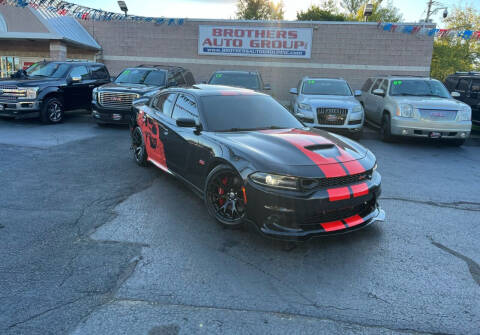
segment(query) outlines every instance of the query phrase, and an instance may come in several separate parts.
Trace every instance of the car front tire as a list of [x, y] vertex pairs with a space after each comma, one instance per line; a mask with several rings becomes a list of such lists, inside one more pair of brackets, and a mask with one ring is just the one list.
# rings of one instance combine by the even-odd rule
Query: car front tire
[[135, 162], [140, 166], [144, 167], [147, 166], [147, 158], [148, 158], [144, 140], [142, 131], [141, 131], [140, 127], [136, 126], [133, 131], [131, 136], [132, 140], [132, 148]]
[[387, 142], [391, 142], [393, 141], [393, 137], [391, 133], [391, 123], [389, 114], [384, 114], [382, 120], [382, 122], [380, 130], [380, 136], [382, 141]]
[[204, 198], [208, 213], [213, 217], [223, 226], [227, 228], [241, 228], [244, 224], [244, 219], [246, 211], [246, 206], [243, 193], [243, 180], [233, 168], [225, 164], [221, 164], [214, 168], [207, 177], [204, 193]]
[[62, 103], [59, 99], [55, 97], [51, 97], [46, 100], [43, 105], [41, 111], [41, 119], [43, 123], [48, 124], [54, 124], [62, 122], [64, 118], [64, 107]]

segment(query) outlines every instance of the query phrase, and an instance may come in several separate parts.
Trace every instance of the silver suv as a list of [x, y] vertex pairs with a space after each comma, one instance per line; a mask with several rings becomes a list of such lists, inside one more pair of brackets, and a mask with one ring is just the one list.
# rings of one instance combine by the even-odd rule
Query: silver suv
[[384, 76], [367, 79], [362, 88], [362, 95], [358, 98], [365, 110], [367, 122], [379, 126], [382, 140], [389, 141], [395, 136], [404, 136], [445, 139], [456, 145], [462, 145], [470, 135], [471, 129], [471, 108], [466, 104], [453, 99], [459, 94], [453, 91], [452, 96], [441, 82], [431, 78], [404, 76]]
[[355, 95], [360, 95], [362, 91], [357, 91], [353, 93], [349, 85], [344, 79], [318, 78], [305, 77], [299, 81], [298, 86], [289, 90], [292, 95], [291, 103], [293, 114], [309, 127], [322, 128], [327, 128], [330, 130], [342, 130], [351, 133], [355, 138], [359, 138], [362, 132], [364, 120], [364, 112], [360, 103], [355, 99]]

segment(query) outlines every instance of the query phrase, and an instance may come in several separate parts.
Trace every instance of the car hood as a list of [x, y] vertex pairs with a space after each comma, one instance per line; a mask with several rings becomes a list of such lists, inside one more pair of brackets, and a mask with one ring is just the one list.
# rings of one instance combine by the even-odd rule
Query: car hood
[[410, 104], [417, 108], [432, 109], [437, 109], [458, 110], [466, 105], [462, 102], [458, 101], [454, 99], [435, 97], [421, 97], [403, 96], [401, 97], [391, 97], [398, 103]]
[[129, 92], [143, 94], [151, 91], [158, 90], [164, 87], [165, 86], [158, 86], [138, 84], [126, 83], [116, 83], [112, 82], [101, 86], [101, 87], [97, 90], [102, 91]]
[[298, 175], [297, 171], [304, 171], [303, 175], [310, 175], [309, 170], [293, 169], [291, 167], [314, 167], [328, 170], [337, 175], [328, 175], [332, 177], [342, 175], [344, 168], [340, 165], [352, 166], [351, 162], [359, 161], [366, 157], [368, 150], [356, 142], [341, 136], [324, 131], [315, 129], [304, 130], [298, 129], [283, 129], [281, 130], [268, 130], [237, 132], [218, 132], [213, 134], [222, 142], [226, 144], [240, 155], [246, 156], [248, 160], [258, 162], [257, 166], [263, 166], [269, 170]]
[[45, 86], [55, 82], [55, 83], [64, 81], [64, 79], [58, 78], [50, 78], [44, 77], [46, 78], [31, 77], [33, 78], [17, 79], [1, 79], [0, 81], [0, 85], [10, 86], [27, 87]]
[[359, 105], [359, 102], [352, 96], [342, 96], [320, 95], [310, 95], [308, 96], [304, 96], [301, 102], [306, 103], [316, 108], [318, 107], [347, 108], [352, 108]]

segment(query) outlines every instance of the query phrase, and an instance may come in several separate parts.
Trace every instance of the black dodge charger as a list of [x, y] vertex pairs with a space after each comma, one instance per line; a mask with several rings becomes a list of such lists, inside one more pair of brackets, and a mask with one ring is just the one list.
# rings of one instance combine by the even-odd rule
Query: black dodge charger
[[307, 128], [270, 96], [245, 89], [208, 85], [197, 85], [190, 88], [174, 88], [163, 90], [151, 100], [148, 105], [136, 104], [136, 116], [131, 126], [132, 146], [136, 162], [143, 166], [150, 162], [164, 171], [177, 177], [186, 183], [204, 199], [208, 212], [222, 225], [235, 227], [251, 222], [263, 235], [283, 239], [306, 239], [313, 236], [345, 233], [362, 228], [376, 221], [383, 221], [385, 215], [376, 202], [380, 194], [381, 175], [376, 171], [376, 158], [370, 151], [350, 139], [323, 131]]

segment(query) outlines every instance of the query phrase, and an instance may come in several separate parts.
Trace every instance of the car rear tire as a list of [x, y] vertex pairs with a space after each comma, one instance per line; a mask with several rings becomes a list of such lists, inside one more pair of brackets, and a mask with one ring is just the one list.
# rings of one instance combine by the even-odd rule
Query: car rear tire
[[148, 158], [144, 140], [142, 131], [141, 130], [138, 126], [134, 128], [134, 129], [131, 136], [132, 140], [132, 147], [134, 159], [136, 163], [140, 166], [144, 167], [147, 166], [147, 158]]
[[387, 142], [391, 142], [393, 141], [393, 137], [391, 133], [391, 125], [390, 118], [389, 114], [384, 114], [382, 120], [382, 122], [380, 130], [380, 136], [382, 141]]
[[49, 97], [44, 103], [41, 110], [41, 119], [43, 123], [48, 124], [54, 124], [62, 122], [64, 118], [64, 107], [62, 103], [58, 98], [54, 97]]
[[351, 134], [350, 136], [353, 140], [358, 141], [363, 137], [363, 127], [360, 131], [352, 133]]
[[213, 217], [223, 226], [229, 228], [239, 228], [243, 226], [246, 209], [242, 187], [243, 187], [243, 180], [233, 168], [227, 165], [223, 164], [214, 168], [208, 175], [204, 192], [204, 198], [208, 213]]

